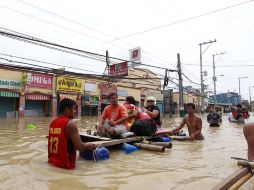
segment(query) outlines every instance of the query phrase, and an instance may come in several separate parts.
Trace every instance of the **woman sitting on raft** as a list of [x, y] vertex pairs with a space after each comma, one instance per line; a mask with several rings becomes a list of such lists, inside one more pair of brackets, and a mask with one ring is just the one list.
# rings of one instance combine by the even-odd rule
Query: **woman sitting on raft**
[[133, 132], [137, 135], [140, 136], [149, 136], [154, 134], [157, 128], [157, 127], [161, 125], [160, 111], [159, 109], [157, 105], [156, 107], [156, 100], [155, 98], [151, 96], [147, 98], [146, 102], [146, 106], [142, 109], [136, 106], [136, 102], [134, 98], [135, 97], [129, 96], [126, 99], [125, 108], [127, 109], [128, 117], [128, 121], [129, 131]]

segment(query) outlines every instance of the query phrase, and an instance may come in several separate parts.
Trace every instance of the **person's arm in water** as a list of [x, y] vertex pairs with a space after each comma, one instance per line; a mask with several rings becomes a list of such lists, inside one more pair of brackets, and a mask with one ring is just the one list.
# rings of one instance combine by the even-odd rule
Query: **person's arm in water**
[[73, 144], [75, 149], [81, 151], [88, 150], [92, 150], [96, 148], [97, 147], [93, 144], [89, 143], [83, 143], [81, 140], [80, 136], [76, 123], [74, 121], [70, 121], [67, 125], [66, 129], [66, 133], [67, 139], [71, 140]]
[[197, 131], [190, 135], [190, 136], [194, 138], [198, 135], [201, 134], [202, 126], [202, 121], [199, 117], [197, 120]]
[[171, 133], [177, 132], [183, 128], [185, 126], [186, 122], [186, 118], [184, 117], [182, 121], [179, 126], [179, 127], [176, 128], [171, 131]]

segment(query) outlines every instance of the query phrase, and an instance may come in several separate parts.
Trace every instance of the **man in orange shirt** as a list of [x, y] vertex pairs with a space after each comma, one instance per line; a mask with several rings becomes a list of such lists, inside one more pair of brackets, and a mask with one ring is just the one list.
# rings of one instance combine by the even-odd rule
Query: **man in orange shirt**
[[104, 136], [115, 137], [127, 132], [128, 132], [127, 127], [127, 122], [128, 116], [126, 108], [118, 103], [118, 97], [116, 93], [112, 93], [108, 96], [110, 103], [104, 110], [102, 114], [101, 119], [99, 123], [98, 129], [99, 135]]

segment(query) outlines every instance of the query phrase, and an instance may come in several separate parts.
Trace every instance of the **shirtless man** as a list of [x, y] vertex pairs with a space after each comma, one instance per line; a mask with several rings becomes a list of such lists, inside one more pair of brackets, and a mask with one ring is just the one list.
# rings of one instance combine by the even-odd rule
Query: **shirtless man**
[[247, 142], [248, 146], [248, 160], [254, 160], [254, 123], [249, 123], [251, 124], [246, 124], [243, 129], [243, 133]]
[[172, 133], [177, 132], [182, 129], [185, 125], [186, 123], [188, 130], [190, 138], [191, 137], [195, 139], [196, 140], [203, 140], [204, 138], [201, 132], [202, 128], [202, 122], [201, 118], [196, 115], [195, 112], [195, 104], [191, 103], [187, 103], [189, 104], [186, 104], [186, 107], [188, 115], [185, 115], [185, 116], [182, 121], [179, 127], [176, 128], [172, 130]]

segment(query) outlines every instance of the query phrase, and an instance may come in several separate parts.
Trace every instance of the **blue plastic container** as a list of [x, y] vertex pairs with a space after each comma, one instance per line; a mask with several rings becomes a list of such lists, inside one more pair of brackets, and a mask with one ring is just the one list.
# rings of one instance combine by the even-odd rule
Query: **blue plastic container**
[[94, 151], [96, 152], [90, 151], [81, 151], [80, 154], [81, 157], [87, 160], [93, 160], [95, 159], [96, 161], [105, 160], [109, 159], [109, 152], [105, 147], [102, 147], [98, 148]]
[[158, 140], [158, 142], [171, 142], [171, 138], [167, 137], [160, 137]]
[[125, 152], [127, 154], [129, 154], [138, 150], [138, 148], [132, 145], [125, 143], [121, 146], [121, 150]]

